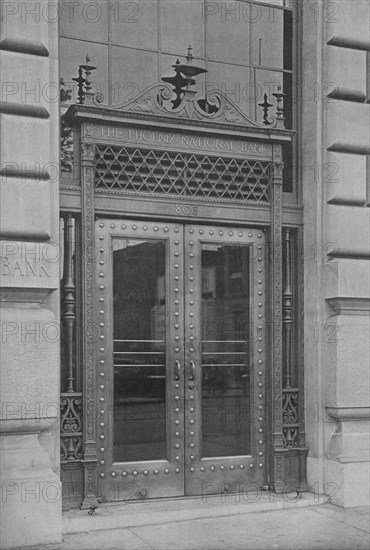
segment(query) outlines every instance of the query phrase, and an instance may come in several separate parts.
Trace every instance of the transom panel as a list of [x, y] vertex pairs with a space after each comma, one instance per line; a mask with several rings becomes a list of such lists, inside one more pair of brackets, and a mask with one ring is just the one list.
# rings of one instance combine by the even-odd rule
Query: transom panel
[[270, 163], [265, 161], [257, 161], [239, 158], [231, 158], [209, 155], [180, 152], [149, 150], [141, 148], [135, 148], [115, 146], [108, 146], [97, 144], [95, 160], [95, 185], [97, 189], [105, 189], [144, 193], [191, 197], [210, 198], [224, 200], [269, 202], [270, 178]]

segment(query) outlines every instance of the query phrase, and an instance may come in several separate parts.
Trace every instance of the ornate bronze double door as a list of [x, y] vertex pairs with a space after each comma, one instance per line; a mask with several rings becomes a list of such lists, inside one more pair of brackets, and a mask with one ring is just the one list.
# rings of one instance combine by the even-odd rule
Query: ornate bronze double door
[[100, 496], [106, 501], [246, 491], [264, 484], [266, 476], [266, 346], [266, 276], [265, 233], [260, 229], [127, 220], [97, 219], [96, 224], [97, 261], [95, 294], [97, 325], [96, 367], [97, 375], [98, 473]]

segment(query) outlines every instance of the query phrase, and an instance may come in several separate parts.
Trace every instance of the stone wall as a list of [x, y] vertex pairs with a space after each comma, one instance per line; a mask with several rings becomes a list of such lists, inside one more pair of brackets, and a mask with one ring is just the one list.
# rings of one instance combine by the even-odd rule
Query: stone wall
[[0, 234], [1, 242], [1, 410], [0, 431], [1, 453], [1, 548], [61, 541], [61, 488], [59, 470], [59, 295], [59, 218], [58, 195], [59, 154], [58, 57], [58, 32], [57, 21], [44, 0], [24, 2], [13, 0], [1, 4], [0, 59], [2, 74], [2, 94], [0, 108], [1, 146], [0, 152], [1, 216]]
[[311, 488], [328, 494], [334, 502], [345, 507], [369, 504], [369, 415], [370, 411], [369, 370], [369, 317], [370, 303], [369, 282], [370, 278], [369, 245], [370, 212], [366, 197], [369, 180], [366, 158], [370, 153], [369, 124], [370, 114], [367, 65], [367, 56], [370, 49], [369, 26], [369, 2], [360, 0], [315, 3], [315, 9], [307, 3], [302, 12], [302, 49], [301, 56], [302, 78], [302, 158], [305, 237], [305, 352], [307, 439], [309, 448], [308, 473]]

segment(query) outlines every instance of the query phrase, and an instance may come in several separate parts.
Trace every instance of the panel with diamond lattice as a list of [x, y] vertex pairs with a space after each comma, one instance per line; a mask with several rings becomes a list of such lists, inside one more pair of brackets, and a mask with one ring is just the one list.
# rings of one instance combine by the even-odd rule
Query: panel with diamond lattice
[[97, 189], [117, 190], [125, 192], [136, 192], [142, 194], [163, 194], [172, 196], [197, 197], [226, 200], [269, 202], [270, 174], [270, 162], [221, 157], [210, 155], [150, 150], [112, 146], [97, 145], [95, 163], [95, 185]]

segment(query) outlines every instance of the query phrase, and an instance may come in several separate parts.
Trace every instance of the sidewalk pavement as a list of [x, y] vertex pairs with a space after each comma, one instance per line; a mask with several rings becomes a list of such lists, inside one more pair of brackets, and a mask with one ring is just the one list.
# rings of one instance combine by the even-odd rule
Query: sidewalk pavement
[[252, 504], [239, 501], [213, 500], [189, 499], [181, 501], [143, 502], [128, 504], [105, 505], [98, 509], [95, 515], [88, 515], [86, 511], [70, 511], [64, 515], [64, 529], [63, 542], [59, 544], [39, 546], [38, 550], [268, 550], [370, 550], [370, 511], [368, 507], [342, 509], [317, 498], [313, 499], [305, 494], [300, 501], [273, 499], [273, 503], [261, 502]]

